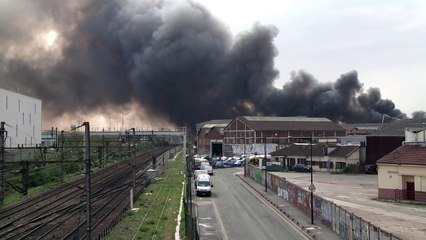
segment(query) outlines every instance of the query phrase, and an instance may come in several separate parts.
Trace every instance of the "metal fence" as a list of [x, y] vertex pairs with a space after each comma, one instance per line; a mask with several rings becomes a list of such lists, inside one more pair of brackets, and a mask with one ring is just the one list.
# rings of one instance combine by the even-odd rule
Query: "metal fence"
[[[315, 220], [320, 221], [335, 231], [342, 239], [349, 240], [398, 240], [399, 238], [367, 221], [332, 202], [315, 195], [313, 196], [313, 207]], [[290, 182], [285, 179], [267, 172], [267, 187], [276, 193], [280, 197], [296, 206], [307, 214], [310, 214], [311, 210], [310, 191], [304, 189]], [[265, 180], [265, 172], [259, 168], [249, 165], [248, 168], [248, 176], [260, 184], [264, 184]]]
[[190, 189], [187, 185], [186, 190], [186, 196], [187, 198], [182, 200], [183, 202], [185, 218], [185, 233], [187, 237], [187, 239], [192, 240], [199, 240], [200, 238], [198, 228], [198, 223], [197, 218], [194, 213], [191, 209], [193, 207], [189, 197], [189, 194], [191, 194]]

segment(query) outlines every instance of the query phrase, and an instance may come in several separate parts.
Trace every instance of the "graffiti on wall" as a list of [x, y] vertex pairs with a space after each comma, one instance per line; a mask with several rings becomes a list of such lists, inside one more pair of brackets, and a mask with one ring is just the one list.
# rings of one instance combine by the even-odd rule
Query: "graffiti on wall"
[[314, 204], [316, 212], [316, 215], [319, 217], [322, 222], [330, 226], [332, 225], [332, 203], [328, 201], [322, 201], [324, 200], [315, 196], [314, 199]]
[[290, 201], [289, 194], [289, 192], [287, 190], [280, 187], [278, 187], [278, 196], [282, 198], [287, 201]]
[[[382, 239], [383, 236], [392, 235], [384, 231], [368, 222], [366, 222], [329, 201], [314, 195], [313, 201], [314, 213], [315, 218], [319, 220], [331, 228], [343, 239]], [[300, 209], [310, 214], [310, 192], [307, 190], [287, 181], [287, 180], [271, 173], [268, 173], [268, 188], [276, 192], [278, 196], [282, 198], [286, 201], [296, 206]], [[261, 169], [250, 166], [249, 169], [249, 176], [261, 185], [263, 182], [264, 177], [263, 172]]]

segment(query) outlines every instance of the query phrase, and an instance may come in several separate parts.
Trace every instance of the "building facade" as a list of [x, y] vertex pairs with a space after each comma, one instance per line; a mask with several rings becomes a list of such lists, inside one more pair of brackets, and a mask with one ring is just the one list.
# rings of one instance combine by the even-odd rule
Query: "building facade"
[[0, 89], [0, 121], [5, 123], [6, 138], [5, 141], [5, 147], [30, 146], [35, 146], [41, 144], [42, 120], [41, 122], [42, 101], [38, 99], [2, 89]]
[[403, 200], [417, 201], [426, 202], [426, 138], [424, 130], [410, 128], [406, 130], [406, 137], [403, 145], [398, 148], [377, 161], [378, 171], [378, 194], [379, 198], [398, 201]]
[[223, 156], [223, 131], [226, 126], [230, 123], [231, 119], [223, 119], [221, 120], [213, 120], [206, 122], [200, 123], [196, 125], [197, 131], [196, 139], [197, 145], [197, 154], [206, 155], [213, 157]]
[[366, 136], [367, 141], [366, 146], [366, 164], [375, 164], [377, 160], [385, 156], [402, 145], [405, 138], [405, 128], [422, 128], [424, 123], [426, 122], [426, 119], [402, 119], [404, 120], [399, 120], [383, 125], [380, 129], [375, 132], [371, 134]]
[[355, 166], [359, 166], [363, 155], [361, 154], [363, 147], [357, 146], [347, 146], [319, 144], [313, 144], [312, 146], [309, 144], [292, 144], [271, 153], [272, 161], [280, 162], [285, 168], [290, 169], [296, 164], [303, 164], [311, 167], [311, 157], [312, 159], [312, 170], [317, 171], [338, 172], [342, 171], [347, 167], [351, 165]]
[[346, 135], [346, 130], [330, 120], [326, 118], [296, 117], [270, 117], [248, 116], [241, 116], [233, 119], [224, 130], [224, 154], [228, 156], [246, 154], [244, 155], [255, 154], [262, 154], [266, 151], [267, 154], [291, 143], [298, 142], [306, 142], [312, 140], [319, 143], [336, 143], [340, 141], [340, 138]]

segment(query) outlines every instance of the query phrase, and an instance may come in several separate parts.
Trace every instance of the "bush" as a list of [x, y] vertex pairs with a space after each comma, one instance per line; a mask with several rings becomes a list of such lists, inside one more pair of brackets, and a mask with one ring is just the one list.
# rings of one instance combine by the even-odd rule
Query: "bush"
[[343, 173], [348, 174], [354, 174], [356, 171], [356, 165], [351, 164], [347, 166], [343, 169]]

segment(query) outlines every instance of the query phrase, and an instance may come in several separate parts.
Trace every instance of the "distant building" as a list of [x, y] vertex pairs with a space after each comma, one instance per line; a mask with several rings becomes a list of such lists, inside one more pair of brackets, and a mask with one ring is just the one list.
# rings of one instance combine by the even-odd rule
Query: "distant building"
[[341, 143], [344, 145], [349, 145], [366, 146], [367, 140], [367, 136], [373, 134], [378, 131], [384, 126], [387, 124], [379, 123], [362, 123], [348, 124], [340, 123], [339, 125], [344, 128], [345, 128], [347, 132], [347, 136], [341, 138]]
[[307, 142], [311, 139], [319, 143], [338, 143], [341, 137], [346, 136], [346, 130], [330, 120], [326, 118], [300, 117], [273, 117], [251, 116], [241, 116], [233, 119], [224, 130], [224, 154], [228, 156], [246, 154], [263, 154], [266, 148], [267, 154], [291, 143], [296, 142]]
[[426, 202], [426, 132], [423, 127], [421, 128], [412, 127], [406, 129], [404, 144], [399, 147], [395, 150], [383, 157], [377, 161], [378, 169], [378, 198], [396, 200], [394, 201], [404, 200], [419, 201]]
[[197, 145], [197, 154], [206, 155], [213, 157], [218, 156], [223, 156], [223, 129], [230, 123], [231, 119], [222, 119], [220, 120], [213, 120], [205, 122], [200, 123], [196, 125], [197, 133], [196, 139]]
[[363, 123], [347, 124], [341, 123], [339, 125], [347, 130], [347, 135], [369, 135], [376, 132], [382, 128], [382, 127], [387, 124], [381, 123]]
[[398, 120], [387, 124], [382, 127], [376, 132], [366, 136], [367, 140], [366, 147], [366, 164], [375, 164], [377, 160], [378, 160], [388, 154], [402, 145], [405, 140], [405, 128], [422, 128], [424, 123], [426, 123], [426, 119], [404, 119], [402, 120]]
[[17, 147], [18, 145], [25, 146], [35, 146], [41, 144], [41, 127], [42, 101], [38, 99], [2, 89], [0, 89], [0, 121], [5, 123], [6, 138], [5, 147]]
[[304, 164], [310, 167], [311, 163], [311, 149], [312, 151], [312, 167], [314, 171], [320, 171], [339, 172], [351, 165], [355, 166], [359, 166], [363, 158], [362, 149], [360, 146], [344, 146], [336, 145], [316, 144], [312, 145], [312, 150], [310, 144], [294, 144], [280, 149], [271, 153], [272, 161], [280, 162], [285, 168], [290, 169], [296, 164]]

